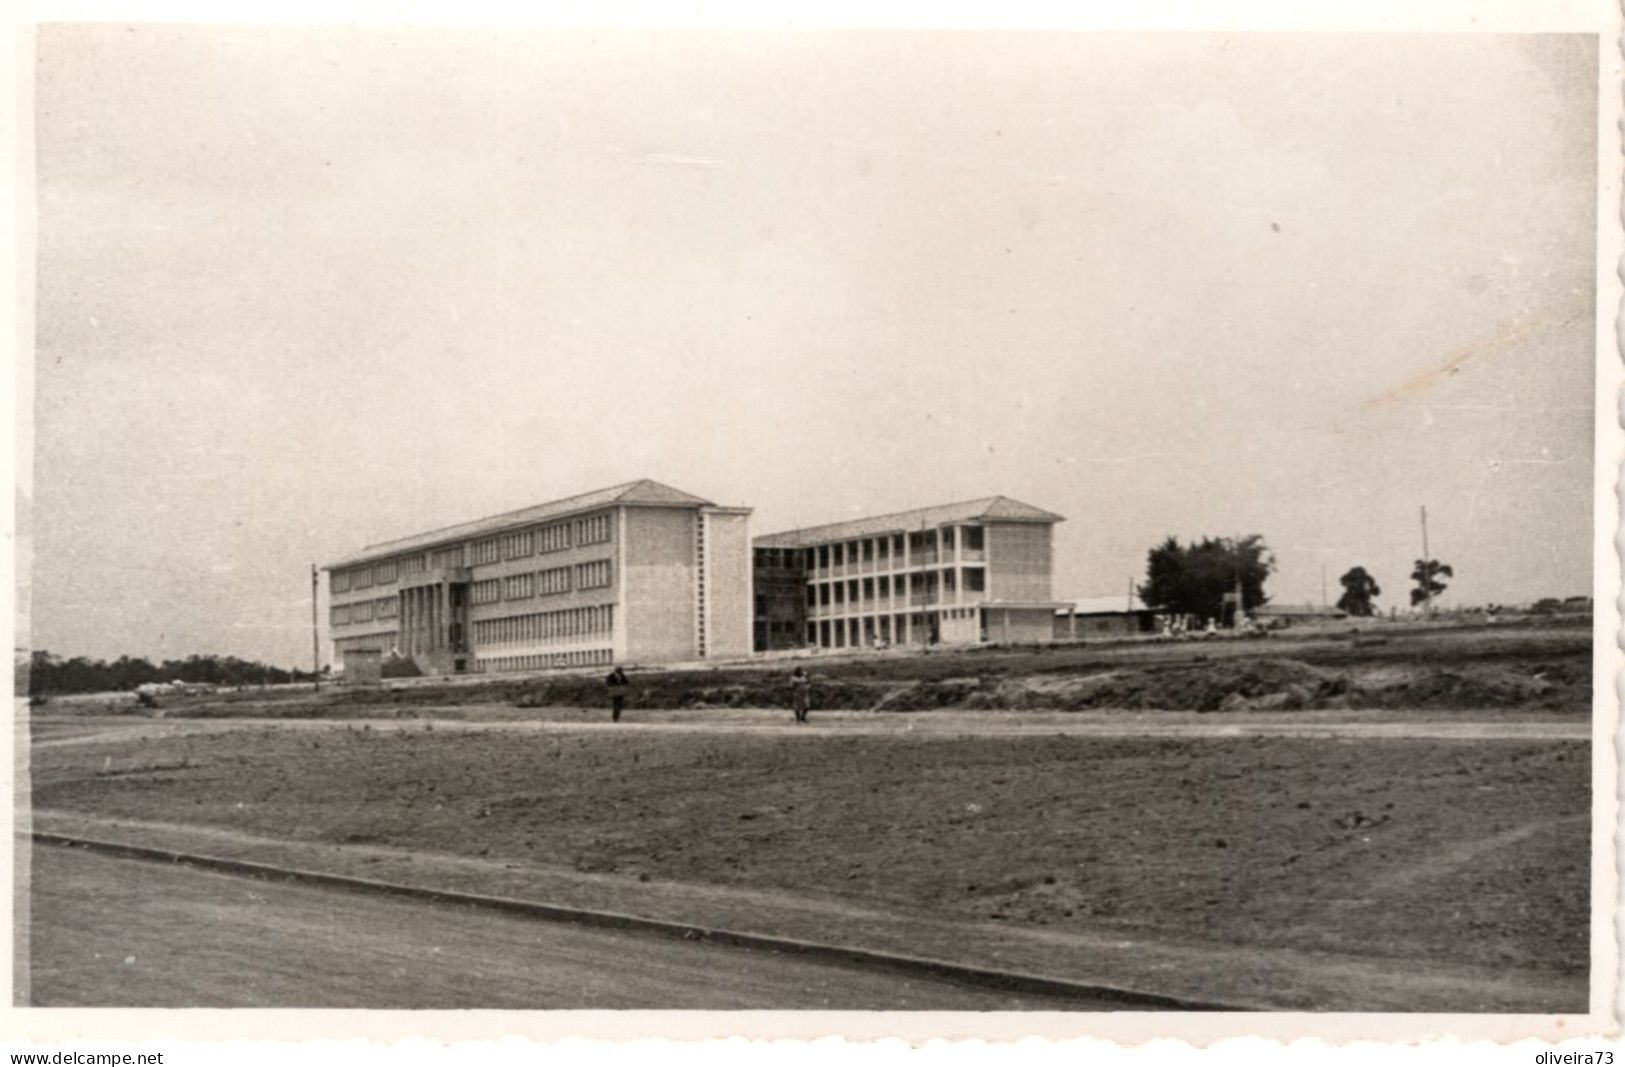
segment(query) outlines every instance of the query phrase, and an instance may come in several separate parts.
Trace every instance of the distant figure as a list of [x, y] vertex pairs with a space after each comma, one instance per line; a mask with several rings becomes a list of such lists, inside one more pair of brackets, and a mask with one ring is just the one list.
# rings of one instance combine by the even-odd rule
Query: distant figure
[[612, 722], [619, 722], [625, 705], [625, 688], [631, 683], [622, 668], [618, 664], [606, 678], [606, 684], [611, 694], [612, 712]]
[[802, 667], [797, 666], [792, 673], [790, 681], [792, 692], [795, 721], [799, 723], [806, 723], [808, 719], [808, 713], [810, 705], [810, 693], [811, 679]]

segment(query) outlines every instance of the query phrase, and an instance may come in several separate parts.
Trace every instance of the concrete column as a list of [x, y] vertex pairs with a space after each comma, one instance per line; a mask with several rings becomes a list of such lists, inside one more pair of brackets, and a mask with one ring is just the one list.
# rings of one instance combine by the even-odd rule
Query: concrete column
[[450, 650], [450, 608], [449, 585], [442, 581], [437, 587], [440, 606], [441, 625], [440, 630], [440, 648]]
[[424, 644], [426, 653], [436, 650], [437, 606], [434, 594], [434, 587], [430, 585], [423, 588], [424, 608]]

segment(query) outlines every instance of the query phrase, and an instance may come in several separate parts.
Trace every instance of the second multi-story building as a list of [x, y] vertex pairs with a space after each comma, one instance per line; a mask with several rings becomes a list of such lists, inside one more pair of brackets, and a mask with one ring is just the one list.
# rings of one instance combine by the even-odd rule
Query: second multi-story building
[[756, 651], [808, 646], [830, 648], [947, 643], [1052, 641], [1053, 637], [1052, 534], [1060, 516], [1000, 495], [978, 500], [772, 534], [753, 539]]

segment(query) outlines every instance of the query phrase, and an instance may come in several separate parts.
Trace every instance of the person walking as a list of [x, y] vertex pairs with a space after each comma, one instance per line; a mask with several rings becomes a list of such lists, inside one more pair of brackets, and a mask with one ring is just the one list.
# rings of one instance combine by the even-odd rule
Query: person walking
[[621, 666], [616, 665], [606, 679], [606, 684], [610, 693], [612, 709], [612, 722], [619, 722], [625, 705], [625, 689], [630, 684], [628, 678]]
[[795, 719], [796, 723], [806, 723], [808, 719], [808, 713], [810, 705], [810, 694], [811, 678], [799, 664], [794, 670], [790, 678]]

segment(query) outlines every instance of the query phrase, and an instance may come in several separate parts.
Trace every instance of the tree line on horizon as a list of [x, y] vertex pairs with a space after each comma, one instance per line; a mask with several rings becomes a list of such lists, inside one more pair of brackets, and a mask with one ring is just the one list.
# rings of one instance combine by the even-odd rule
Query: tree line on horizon
[[[1146, 582], [1136, 587], [1141, 600], [1151, 609], [1223, 622], [1239, 586], [1246, 611], [1252, 611], [1270, 602], [1263, 585], [1275, 568], [1275, 559], [1259, 533], [1240, 538], [1202, 538], [1183, 545], [1172, 535], [1148, 552]], [[1354, 566], [1338, 579], [1344, 590], [1336, 605], [1339, 610], [1356, 617], [1372, 617], [1377, 611], [1374, 601], [1382, 592], [1375, 578], [1362, 566]], [[1435, 559], [1417, 560], [1410, 578], [1416, 585], [1409, 591], [1412, 608], [1435, 601], [1448, 588], [1444, 578], [1454, 578], [1453, 568]]]
[[232, 656], [192, 655], [184, 659], [168, 659], [156, 664], [144, 658], [123, 656], [111, 662], [81, 656], [64, 659], [44, 650], [36, 650], [30, 656], [26, 665], [26, 692], [30, 695], [71, 694], [133, 690], [144, 684], [180, 681], [230, 687], [313, 681], [312, 672], [273, 666]]

